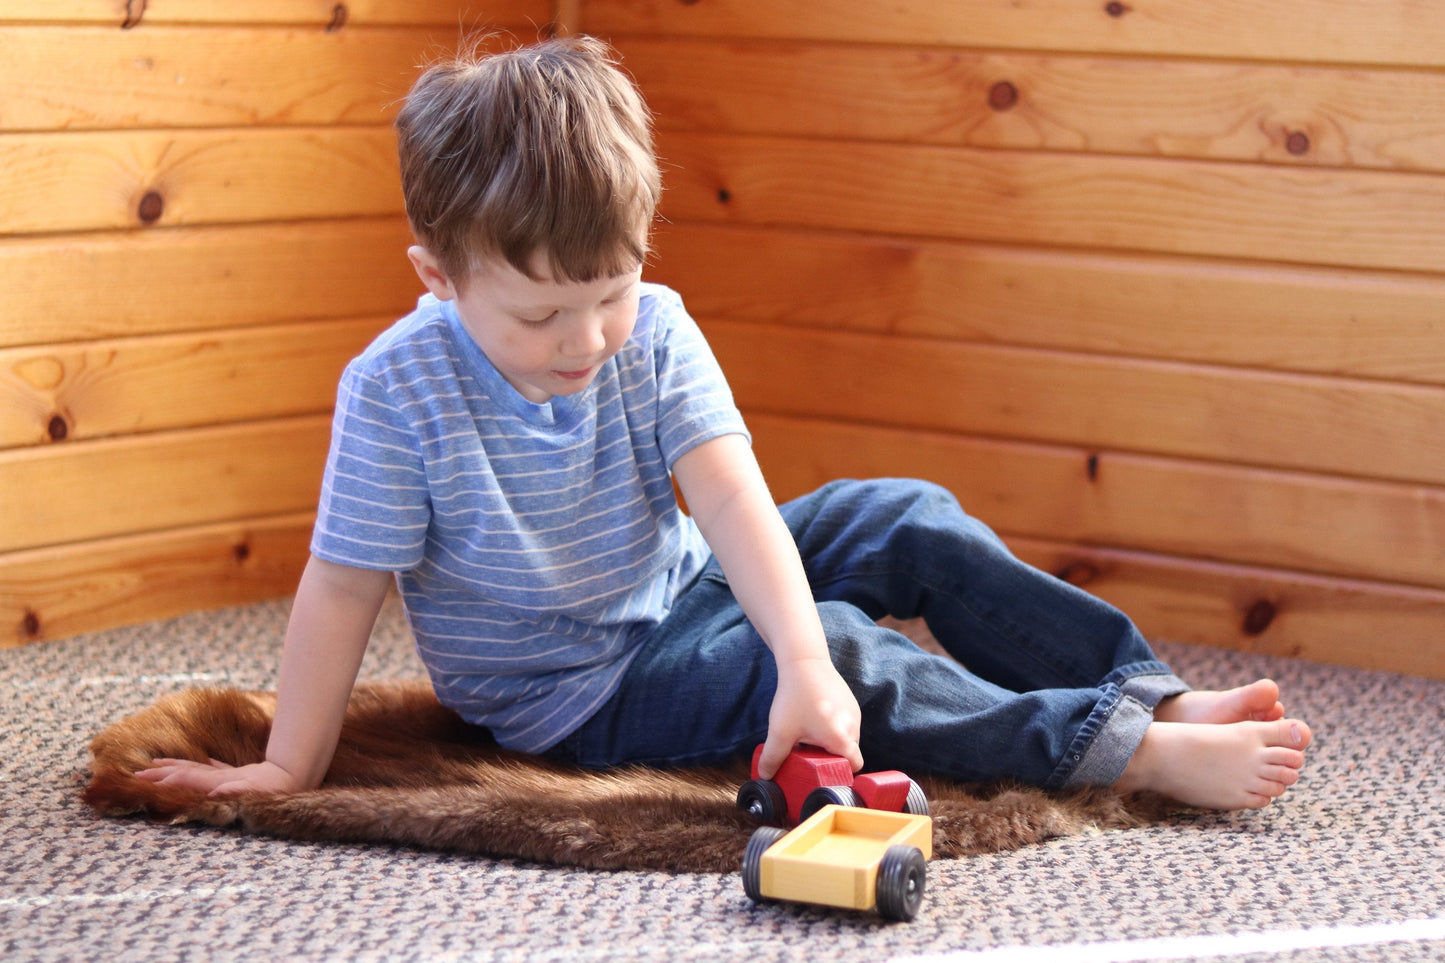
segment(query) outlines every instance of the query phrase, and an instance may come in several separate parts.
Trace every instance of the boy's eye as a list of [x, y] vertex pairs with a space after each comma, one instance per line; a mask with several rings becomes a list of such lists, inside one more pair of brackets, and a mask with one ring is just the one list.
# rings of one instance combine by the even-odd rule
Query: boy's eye
[[556, 316], [556, 312], [552, 312], [546, 316], [539, 319], [528, 318], [519, 316], [518, 319], [523, 325], [538, 327], [548, 323]]

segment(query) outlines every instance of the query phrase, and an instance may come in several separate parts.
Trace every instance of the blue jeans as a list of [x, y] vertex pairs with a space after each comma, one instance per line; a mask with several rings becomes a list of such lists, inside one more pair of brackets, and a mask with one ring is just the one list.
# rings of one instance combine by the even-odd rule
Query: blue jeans
[[[800, 549], [834, 662], [863, 709], [860, 746], [868, 769], [895, 769], [968, 781], [1010, 778], [1049, 789], [1114, 783], [1137, 747], [1160, 699], [1188, 689], [1156, 656], [1128, 618], [1108, 604], [1015, 558], [989, 528], [964, 513], [950, 492], [928, 483], [902, 480], [834, 482], [780, 509]], [[777, 676], [773, 657], [736, 602], [714, 559], [642, 645], [617, 694], [549, 754], [598, 769], [633, 763], [661, 767], [720, 764], [748, 754], [764, 739]], [[899, 633], [875, 624], [883, 616], [921, 618], [952, 659], [928, 653]]]

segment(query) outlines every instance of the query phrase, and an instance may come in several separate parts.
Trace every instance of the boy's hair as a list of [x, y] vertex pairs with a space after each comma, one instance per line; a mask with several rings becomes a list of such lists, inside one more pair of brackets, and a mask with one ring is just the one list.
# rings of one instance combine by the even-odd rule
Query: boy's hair
[[454, 284], [463, 285], [480, 256], [499, 256], [536, 281], [530, 259], [545, 250], [554, 280], [586, 281], [627, 273], [643, 261], [661, 187], [647, 106], [602, 42], [586, 37], [567, 37], [490, 55], [465, 54], [431, 67], [417, 80], [396, 120], [405, 206], [414, 233]]

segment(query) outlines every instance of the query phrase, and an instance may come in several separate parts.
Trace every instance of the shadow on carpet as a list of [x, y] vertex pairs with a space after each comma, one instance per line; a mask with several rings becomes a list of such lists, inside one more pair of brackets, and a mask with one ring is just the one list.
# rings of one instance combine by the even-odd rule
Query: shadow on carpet
[[[426, 681], [361, 684], [352, 696], [336, 755], [323, 786], [311, 791], [216, 800], [196, 792], [139, 780], [133, 774], [158, 757], [214, 759], [238, 766], [262, 760], [275, 705], [274, 694], [227, 689], [193, 689], [173, 695], [107, 729], [92, 741], [91, 779], [82, 799], [108, 817], [138, 815], [173, 823], [199, 823], [296, 840], [386, 843], [591, 868], [736, 873], [756, 822], [735, 807], [736, 790], [748, 775], [745, 763], [734, 769], [588, 771], [564, 767], [501, 749], [485, 733], [440, 706]], [[935, 859], [1008, 850], [1079, 832], [1133, 827], [1163, 819], [1172, 808], [1159, 797], [1095, 790], [1056, 794], [1018, 786], [981, 786], [920, 779], [932, 806]]]

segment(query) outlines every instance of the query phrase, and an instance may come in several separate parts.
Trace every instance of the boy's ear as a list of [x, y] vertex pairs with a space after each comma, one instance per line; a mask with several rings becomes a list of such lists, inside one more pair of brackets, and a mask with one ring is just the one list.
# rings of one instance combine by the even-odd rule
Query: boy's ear
[[412, 245], [407, 250], [407, 254], [418, 276], [431, 294], [441, 300], [450, 300], [456, 298], [457, 292], [454, 286], [440, 266], [434, 255], [427, 249], [419, 245]]

